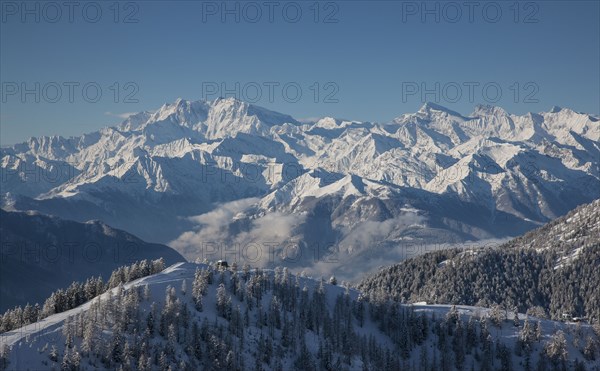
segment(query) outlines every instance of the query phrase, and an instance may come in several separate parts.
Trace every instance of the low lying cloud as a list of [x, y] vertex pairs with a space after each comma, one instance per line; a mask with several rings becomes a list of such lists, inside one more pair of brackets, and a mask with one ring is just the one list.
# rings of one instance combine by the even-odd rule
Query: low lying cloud
[[231, 258], [232, 261], [248, 262], [253, 266], [265, 266], [274, 260], [275, 255], [281, 254], [282, 248], [295, 229], [304, 221], [305, 217], [298, 214], [286, 214], [278, 212], [269, 213], [258, 217], [248, 218], [243, 212], [258, 202], [258, 198], [249, 198], [222, 204], [214, 210], [188, 219], [198, 224], [195, 230], [186, 232], [173, 241], [169, 245], [177, 250], [190, 260], [202, 259], [206, 258], [210, 260]]
[[222, 204], [210, 212], [196, 216], [188, 218], [191, 221], [196, 223], [204, 229], [210, 229], [209, 232], [215, 232], [220, 228], [233, 220], [235, 216], [247, 209], [261, 200], [258, 198], [247, 198], [245, 199], [237, 200]]
[[187, 219], [197, 225], [194, 230], [185, 232], [169, 244], [172, 247], [185, 255], [189, 259], [197, 258], [194, 255], [195, 251], [203, 246], [206, 242], [223, 240], [227, 238], [226, 228], [232, 222], [234, 217], [260, 200], [257, 198], [247, 198], [222, 204], [211, 211], [197, 216], [190, 217]]
[[314, 277], [329, 277], [334, 275], [340, 280], [355, 282], [379, 269], [431, 251], [454, 248], [472, 248], [497, 246], [508, 239], [495, 239], [456, 243], [425, 244], [419, 237], [412, 238], [411, 231], [422, 231], [428, 222], [424, 216], [410, 212], [382, 221], [367, 220], [345, 227], [339, 227], [341, 239], [335, 242], [319, 246], [307, 244], [302, 238], [314, 240], [320, 236], [303, 236], [303, 227], [306, 223], [306, 214], [270, 212], [255, 215], [253, 207], [260, 200], [256, 198], [249, 198], [223, 204], [210, 212], [189, 218], [197, 225], [194, 230], [186, 232], [169, 244], [190, 260], [211, 260], [224, 259], [242, 264], [247, 263], [254, 267], [271, 267], [275, 265], [286, 265], [295, 273], [303, 272]]

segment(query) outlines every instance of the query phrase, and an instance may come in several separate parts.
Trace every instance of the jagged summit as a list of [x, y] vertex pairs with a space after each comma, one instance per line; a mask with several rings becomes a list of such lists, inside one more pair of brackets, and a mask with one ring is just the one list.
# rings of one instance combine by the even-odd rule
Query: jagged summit
[[557, 106], [553, 106], [549, 112], [552, 113], [557, 113], [561, 111], [562, 109], [561, 107]]
[[459, 117], [463, 117], [461, 114], [455, 111], [449, 109], [441, 105], [431, 102], [426, 102], [419, 110], [418, 112], [423, 113], [441, 112], [453, 116]]

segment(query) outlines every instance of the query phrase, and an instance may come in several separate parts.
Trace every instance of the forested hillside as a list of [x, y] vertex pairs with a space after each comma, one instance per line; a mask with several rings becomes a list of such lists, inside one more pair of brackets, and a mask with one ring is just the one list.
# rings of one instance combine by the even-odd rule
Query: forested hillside
[[489, 306], [498, 305], [510, 310], [529, 311], [555, 319], [571, 319], [575, 317], [585, 317], [588, 322], [600, 321], [600, 200], [581, 206], [565, 216], [496, 248], [463, 250], [459, 249], [432, 252], [384, 269], [361, 282], [358, 287], [369, 295], [381, 296], [405, 303], [423, 301], [434, 303]]
[[370, 299], [353, 290], [319, 280], [291, 275], [286, 269], [264, 270], [256, 269], [228, 270], [204, 264], [180, 263], [160, 273], [119, 286], [72, 310], [50, 316], [41, 321], [1, 335], [0, 367], [11, 370], [34, 369], [89, 370], [100, 369], [139, 370], [439, 370], [552, 369], [597, 370], [598, 336], [591, 326], [559, 323], [500, 310], [461, 306], [404, 305], [375, 296]]
[[133, 264], [129, 266], [122, 266], [114, 270], [105, 284], [101, 276], [88, 278], [83, 282], [73, 282], [65, 289], [61, 288], [55, 291], [45, 300], [41, 306], [38, 304], [32, 305], [28, 303], [24, 306], [16, 306], [8, 310], [0, 315], [0, 334], [15, 329], [34, 323], [54, 314], [58, 314], [77, 307], [103, 293], [122, 284], [147, 276], [161, 272], [165, 267], [163, 258], [153, 261], [144, 260]]

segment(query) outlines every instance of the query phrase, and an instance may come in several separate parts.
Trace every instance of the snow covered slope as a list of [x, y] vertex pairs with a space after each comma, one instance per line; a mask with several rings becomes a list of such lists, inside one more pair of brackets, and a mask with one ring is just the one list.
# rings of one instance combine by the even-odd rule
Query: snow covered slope
[[[395, 248], [405, 241], [422, 244], [459, 242], [518, 235], [564, 214], [579, 205], [600, 198], [600, 118], [563, 108], [537, 114], [513, 115], [498, 107], [480, 106], [467, 116], [428, 102], [416, 113], [404, 114], [385, 124], [325, 118], [302, 124], [291, 117], [227, 97], [210, 101], [178, 101], [161, 106], [156, 112], [143, 112], [129, 117], [122, 124], [76, 138], [39, 137], [0, 151], [2, 178], [2, 207], [11, 210], [34, 210], [80, 221], [98, 219], [152, 241], [171, 242], [190, 259], [203, 255], [198, 242], [255, 242], [298, 243], [303, 246], [319, 244], [324, 256], [336, 251], [349, 252], [363, 259], [382, 255], [375, 250]], [[194, 221], [232, 202], [248, 206], [220, 224], [209, 226], [218, 232], [219, 241], [206, 239], [206, 225]], [[264, 232], [259, 226], [268, 227], [272, 220], [282, 220], [281, 230]], [[375, 247], [370, 255], [363, 246]]]
[[583, 247], [589, 246], [595, 244], [600, 244], [600, 199], [591, 203], [582, 205], [578, 207], [564, 216], [556, 219], [539, 228], [511, 241], [509, 246], [531, 248], [539, 251], [550, 250], [558, 254], [561, 261], [571, 261], [577, 257]]
[[402, 302], [409, 302], [426, 300], [438, 303], [484, 305], [499, 304], [509, 308], [516, 307], [523, 311], [537, 307], [542, 308], [551, 318], [584, 317], [589, 321], [600, 322], [600, 199], [588, 204], [582, 205], [566, 215], [495, 248], [453, 249], [442, 250], [412, 258], [382, 269], [370, 276], [364, 278], [358, 287], [366, 292], [383, 291], [385, 297]]
[[554, 364], [570, 370], [581, 364], [592, 370], [598, 365], [588, 357], [595, 356], [594, 343], [599, 339], [588, 325], [554, 322], [499, 310], [474, 307], [418, 304], [407, 306], [381, 301], [375, 296], [365, 297], [356, 291], [318, 280], [290, 275], [285, 269], [225, 271], [206, 264], [178, 263], [158, 274], [140, 279], [114, 289], [72, 310], [50, 316], [39, 322], [0, 335], [0, 362], [10, 370], [67, 368], [91, 369], [186, 370], [209, 369], [270, 369], [301, 370], [334, 369], [345, 370], [368, 369], [389, 370], [448, 369], [512, 367], [518, 369], [537, 366], [546, 369]]

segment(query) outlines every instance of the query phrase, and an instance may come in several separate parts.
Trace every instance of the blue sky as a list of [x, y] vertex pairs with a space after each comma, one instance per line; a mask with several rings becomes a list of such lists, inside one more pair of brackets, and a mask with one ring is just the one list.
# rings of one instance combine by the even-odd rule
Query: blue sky
[[[264, 2], [220, 2], [163, 1], [119, 2], [78, 3], [69, 20], [69, 9], [61, 6], [60, 12], [42, 2], [1, 2], [0, 71], [2, 86], [0, 142], [3, 146], [25, 140], [31, 136], [59, 134], [66, 136], [76, 135], [120, 122], [126, 113], [155, 109], [180, 97], [191, 100], [230, 95], [300, 118], [328, 116], [381, 122], [418, 109], [426, 99], [468, 115], [478, 103], [499, 105], [514, 113], [538, 112], [556, 105], [596, 114], [600, 112], [600, 1], [485, 2], [472, 3], [472, 19], [464, 2], [337, 1], [275, 2], [272, 21]], [[34, 93], [21, 95], [23, 88], [39, 92], [39, 103]], [[421, 96], [423, 88], [439, 92]], [[224, 90], [234, 90], [238, 83], [240, 90], [229, 94]], [[98, 87], [103, 95], [95, 96]], [[98, 7], [103, 14], [96, 17]]]

